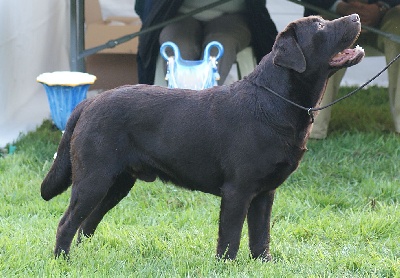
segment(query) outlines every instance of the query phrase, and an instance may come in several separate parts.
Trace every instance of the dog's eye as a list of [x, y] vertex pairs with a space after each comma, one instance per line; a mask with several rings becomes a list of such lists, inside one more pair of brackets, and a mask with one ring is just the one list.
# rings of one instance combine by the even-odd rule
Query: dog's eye
[[319, 22], [318, 23], [318, 30], [320, 30], [324, 29], [325, 25], [323, 23]]

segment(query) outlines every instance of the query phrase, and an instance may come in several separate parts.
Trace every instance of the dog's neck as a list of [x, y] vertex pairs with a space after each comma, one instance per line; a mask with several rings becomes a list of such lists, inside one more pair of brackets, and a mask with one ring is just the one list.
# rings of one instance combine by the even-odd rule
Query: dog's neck
[[[289, 130], [279, 133], [288, 138], [290, 137], [300, 144], [305, 146], [313, 119], [313, 115], [305, 109], [301, 109], [292, 104], [291, 102], [307, 108], [314, 108], [319, 104], [324, 92], [327, 81], [327, 77], [321, 78], [322, 82], [316, 83], [315, 77], [311, 80], [307, 79], [304, 75], [282, 67], [274, 65], [271, 60], [268, 62], [264, 60], [260, 64], [249, 76], [244, 79], [244, 82], [248, 82], [261, 89], [261, 95], [257, 96], [257, 100], [260, 102], [264, 114], [270, 114], [265, 118], [274, 119], [278, 119], [282, 122], [280, 124]], [[280, 95], [282, 99], [270, 92], [271, 90]], [[264, 72], [274, 73], [269, 75]], [[310, 91], [315, 93], [310, 95]], [[287, 123], [282, 124], [283, 120]]]
[[[312, 74], [313, 78], [308, 79], [307, 75], [298, 73], [293, 70], [274, 65], [272, 62], [262, 61], [255, 71], [248, 76], [246, 80], [259, 87], [263, 88], [267, 91], [272, 91], [279, 95], [282, 99], [286, 100], [287, 104], [294, 103], [305, 108], [315, 108], [320, 102], [327, 83], [327, 75], [320, 78], [315, 78], [315, 74]], [[269, 92], [272, 96], [270, 101], [273, 101], [278, 97]], [[288, 106], [290, 110], [295, 106], [294, 104]], [[265, 74], [266, 72], [274, 73], [270, 75]], [[318, 82], [315, 80], [323, 80]]]

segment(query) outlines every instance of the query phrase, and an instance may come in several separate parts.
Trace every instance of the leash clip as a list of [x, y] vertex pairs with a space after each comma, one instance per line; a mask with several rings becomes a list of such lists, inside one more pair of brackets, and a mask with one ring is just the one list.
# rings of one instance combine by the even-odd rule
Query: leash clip
[[314, 123], [314, 115], [312, 109], [313, 108], [309, 108], [307, 111], [308, 115], [310, 115], [311, 119], [311, 123]]

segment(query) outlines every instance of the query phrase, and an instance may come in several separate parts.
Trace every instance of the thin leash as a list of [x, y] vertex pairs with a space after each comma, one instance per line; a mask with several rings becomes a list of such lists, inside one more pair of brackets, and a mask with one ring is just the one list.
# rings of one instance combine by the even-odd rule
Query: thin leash
[[365, 87], [374, 80], [378, 77], [390, 67], [394, 62], [400, 58], [400, 53], [390, 62], [379, 72], [373, 77], [369, 80], [351, 92], [342, 97], [341, 97], [325, 106], [315, 108], [309, 107], [305, 107], [294, 102], [282, 96], [271, 89], [267, 87], [262, 85], [258, 85], [258, 86], [263, 88], [276, 96], [289, 103], [303, 110], [307, 111], [307, 112], [311, 117], [313, 123], [314, 121], [314, 116], [313, 112], [322, 110], [334, 105], [335, 104], [351, 96]]

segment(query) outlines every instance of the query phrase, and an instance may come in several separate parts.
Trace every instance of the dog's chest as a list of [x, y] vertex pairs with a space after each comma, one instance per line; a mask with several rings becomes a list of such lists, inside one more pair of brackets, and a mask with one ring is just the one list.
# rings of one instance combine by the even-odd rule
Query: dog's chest
[[268, 177], [270, 184], [273, 183], [275, 188], [282, 184], [289, 176], [292, 173], [297, 169], [304, 154], [307, 149], [305, 147], [291, 146], [286, 146], [285, 151], [284, 159], [280, 162], [276, 162], [273, 174]]

